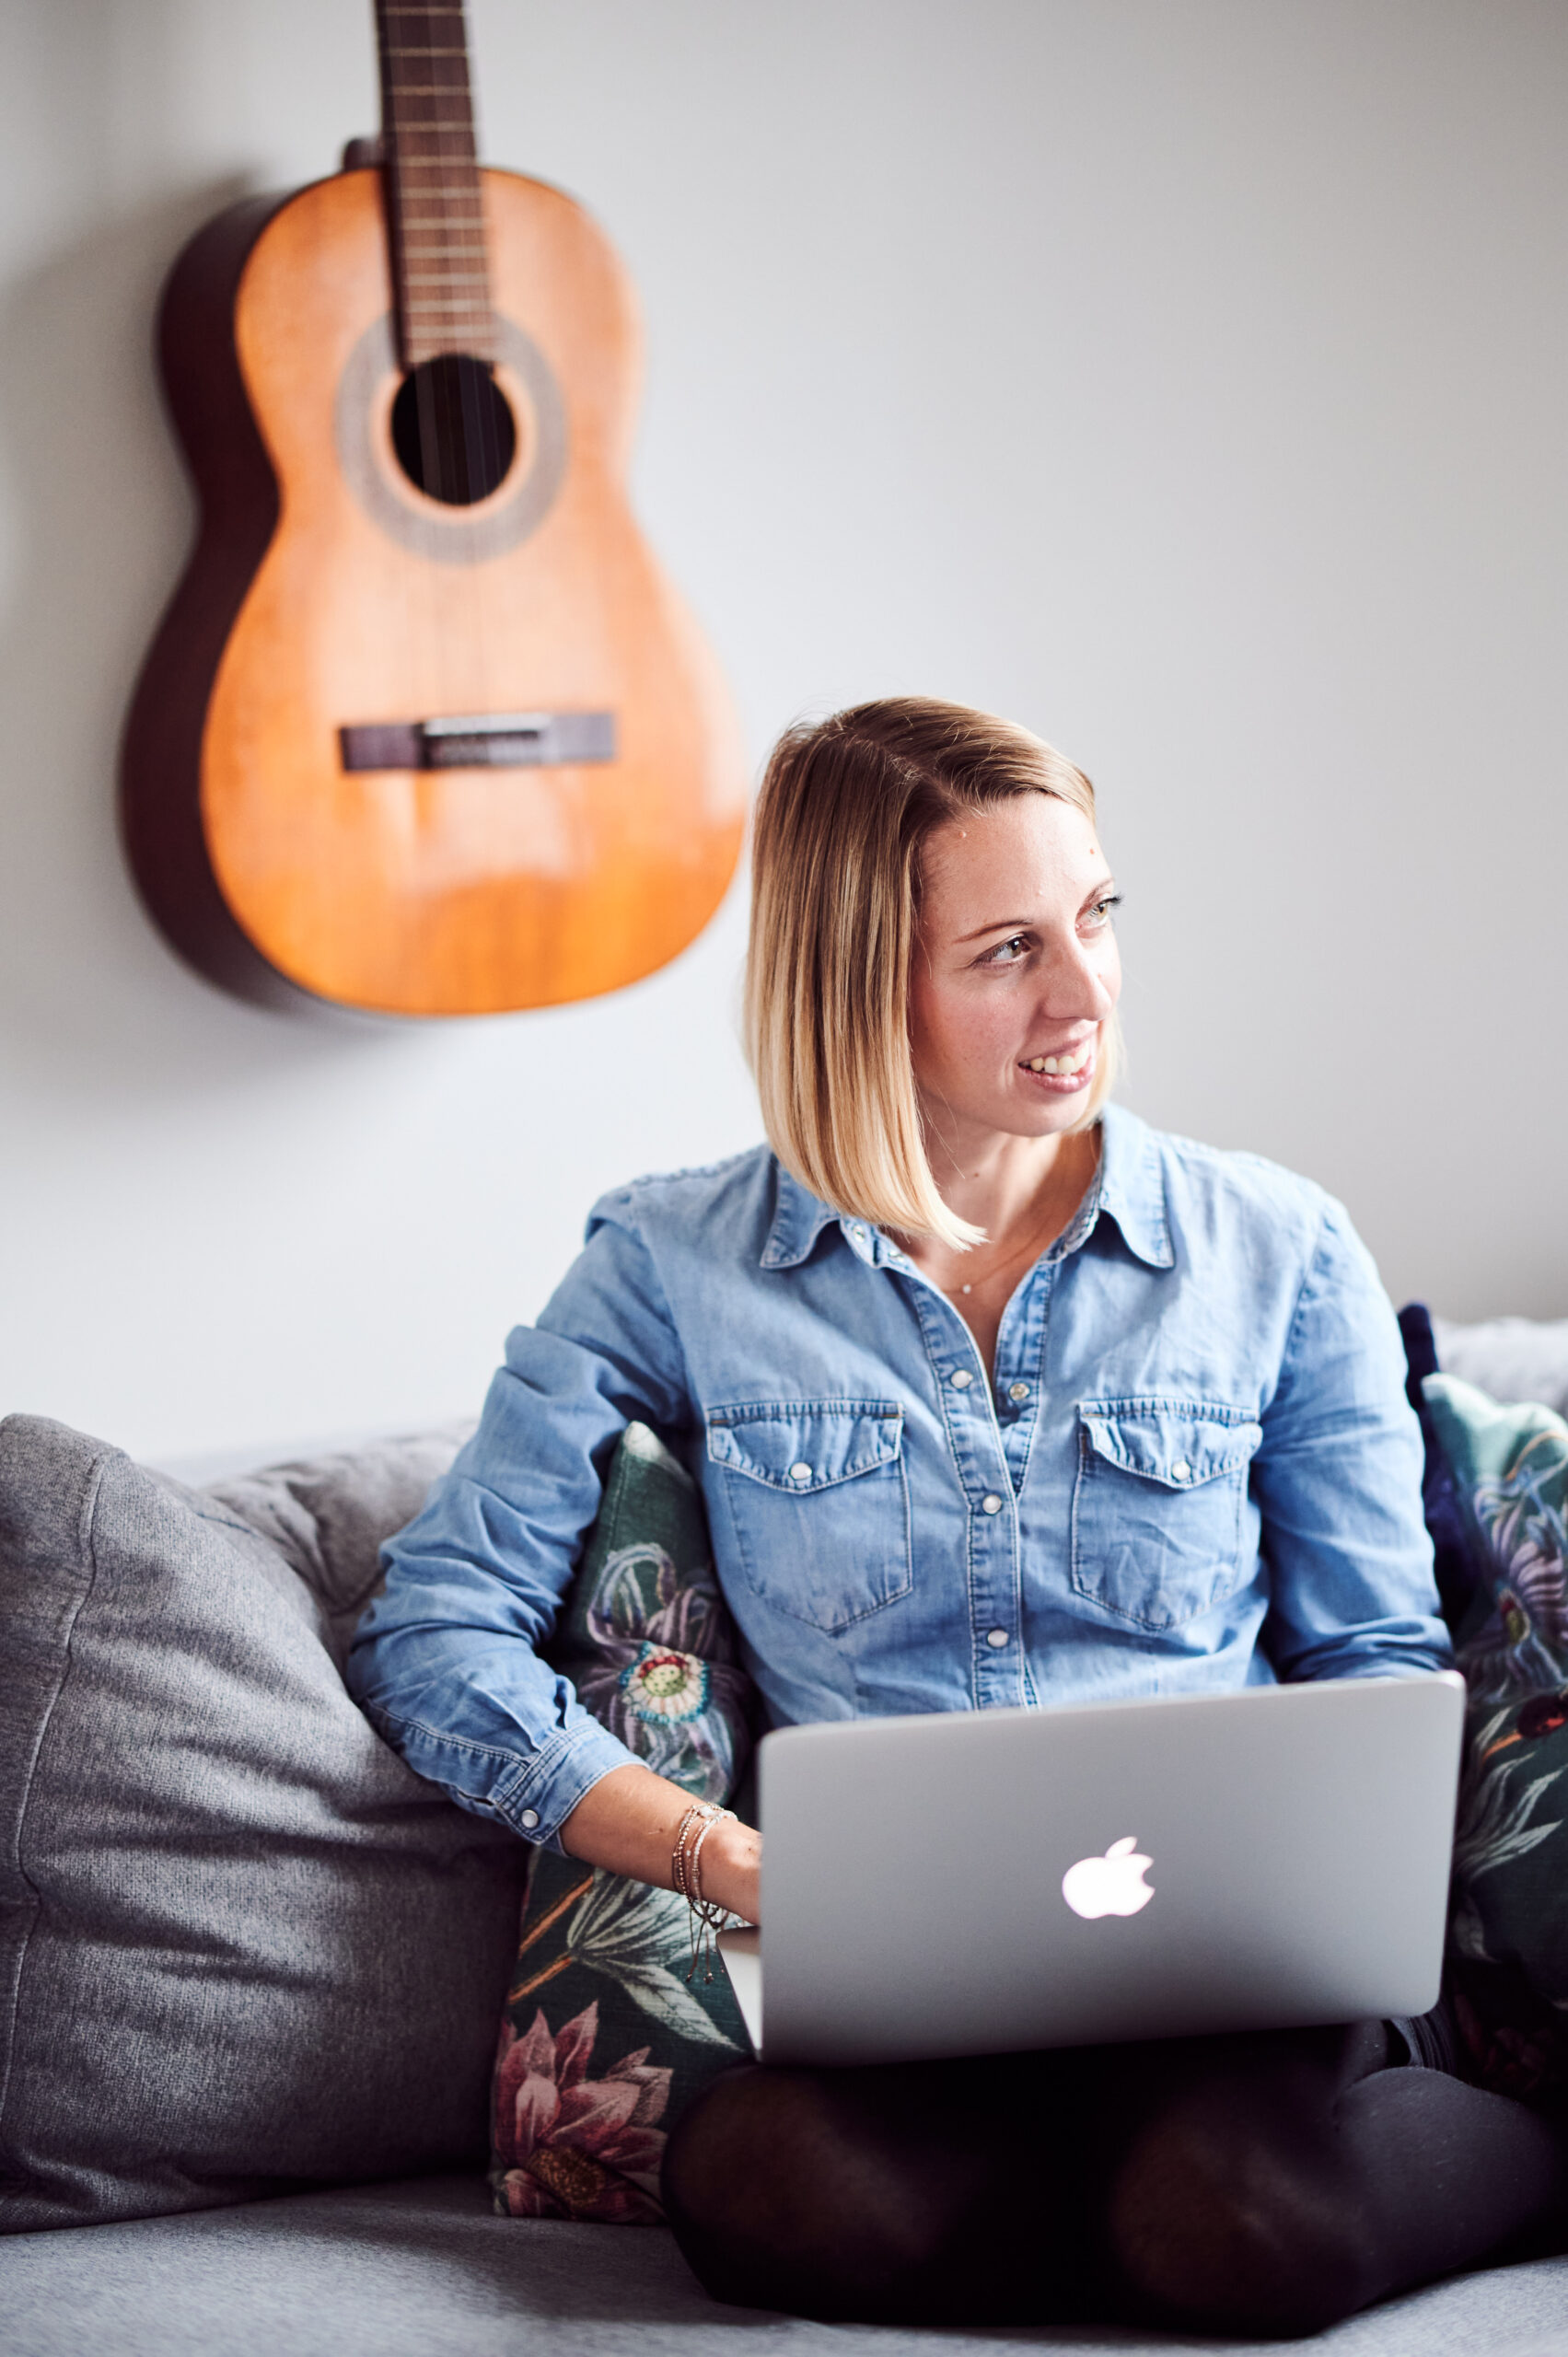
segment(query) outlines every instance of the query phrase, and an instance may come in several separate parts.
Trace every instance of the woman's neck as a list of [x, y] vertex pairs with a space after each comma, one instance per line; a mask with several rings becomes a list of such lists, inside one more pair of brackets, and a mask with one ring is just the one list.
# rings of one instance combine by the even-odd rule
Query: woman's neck
[[[958, 1216], [985, 1230], [986, 1241], [965, 1253], [930, 1237], [900, 1237], [900, 1242], [921, 1271], [950, 1298], [970, 1329], [989, 1372], [993, 1374], [995, 1347], [1003, 1312], [1021, 1278], [1067, 1225], [1093, 1178], [1098, 1157], [1098, 1125], [1090, 1131], [1040, 1140], [1001, 1137], [963, 1162], [943, 1152], [934, 1137], [933, 1163], [944, 1200]], [[937, 1156], [949, 1164], [944, 1172]]]

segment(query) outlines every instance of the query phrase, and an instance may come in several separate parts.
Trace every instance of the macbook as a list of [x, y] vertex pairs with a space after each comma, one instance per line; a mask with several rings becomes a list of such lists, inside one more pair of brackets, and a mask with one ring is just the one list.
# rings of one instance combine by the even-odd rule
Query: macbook
[[1310, 2024], [1425, 2012], [1438, 1998], [1464, 1707], [1464, 1681], [1446, 1674], [1260, 1687], [1225, 1695], [827, 1723], [775, 1731], [760, 1747], [762, 1929], [725, 1932], [718, 1943], [755, 2049], [767, 2062], [865, 2063]]

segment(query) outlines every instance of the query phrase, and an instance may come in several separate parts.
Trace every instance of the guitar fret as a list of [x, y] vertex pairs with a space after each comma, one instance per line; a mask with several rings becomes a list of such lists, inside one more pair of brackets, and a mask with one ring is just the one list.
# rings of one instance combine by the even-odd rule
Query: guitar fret
[[449, 352], [494, 359], [494, 330], [462, 0], [377, 0], [377, 44], [388, 167], [386, 184], [401, 360], [409, 368]]
[[468, 129], [472, 123], [472, 110], [466, 92], [448, 90], [436, 92], [425, 91], [417, 93], [399, 92], [389, 100], [384, 110], [386, 119], [397, 129], [437, 128], [455, 123]]

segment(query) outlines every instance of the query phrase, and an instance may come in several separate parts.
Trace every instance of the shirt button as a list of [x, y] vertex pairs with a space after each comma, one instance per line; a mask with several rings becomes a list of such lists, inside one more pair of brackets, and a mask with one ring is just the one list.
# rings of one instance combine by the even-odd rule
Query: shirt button
[[1009, 1643], [1008, 1632], [1004, 1629], [997, 1627], [990, 1630], [986, 1635], [986, 1643], [993, 1649], [1001, 1649]]
[[540, 1822], [539, 1812], [530, 1808], [522, 1812], [519, 1822], [525, 1829], [531, 1830], [537, 1828]]
[[790, 1467], [790, 1478], [796, 1484], [803, 1486], [808, 1484], [812, 1478], [812, 1468], [807, 1462], [799, 1461]]
[[1015, 1402], [1020, 1402], [1029, 1398], [1030, 1387], [1027, 1382], [1018, 1381], [1008, 1386], [1007, 1397]]
[[1187, 1459], [1179, 1458], [1173, 1463], [1171, 1469], [1172, 1478], [1178, 1481], [1187, 1481], [1191, 1477], [1191, 1469]]
[[990, 1516], [1000, 1512], [1003, 1504], [1002, 1497], [994, 1493], [988, 1493], [981, 1500], [981, 1510]]
[[960, 1367], [953, 1372], [949, 1378], [950, 1383], [953, 1387], [963, 1389], [972, 1385], [973, 1377], [970, 1370]]

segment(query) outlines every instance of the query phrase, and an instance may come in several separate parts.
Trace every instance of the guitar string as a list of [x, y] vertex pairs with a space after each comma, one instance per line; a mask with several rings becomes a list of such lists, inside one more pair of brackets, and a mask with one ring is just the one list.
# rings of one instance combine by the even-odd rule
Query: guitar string
[[[468, 503], [450, 501], [449, 493], [475, 488], [459, 367], [450, 368], [444, 382], [438, 359], [470, 341], [472, 302], [459, 303], [453, 266], [458, 226], [474, 229], [473, 184], [451, 168], [461, 162], [461, 134], [440, 58], [467, 51], [460, 0], [454, 9], [427, 5], [417, 13], [415, 43], [394, 41], [391, 81], [404, 103], [394, 105], [397, 125], [405, 332], [414, 366], [423, 489], [441, 519], [432, 526], [458, 540], [456, 564], [426, 556], [415, 575], [412, 595], [424, 621], [406, 677], [411, 683], [429, 683], [418, 719], [490, 708], [489, 672], [482, 598], [477, 593], [478, 541]], [[415, 774], [414, 812], [423, 816], [429, 806], [461, 810], [465, 797], [457, 776], [436, 787], [426, 772]], [[418, 182], [418, 280], [408, 241], [412, 180]], [[414, 80], [413, 54], [425, 59], [424, 86]], [[477, 682], [457, 676], [473, 667], [479, 670]], [[401, 167], [410, 161], [422, 168], [405, 177]]]
[[[476, 377], [471, 390], [479, 425], [478, 448], [470, 452], [465, 427], [464, 453], [470, 500], [467, 509], [468, 563], [465, 569], [482, 696], [479, 708], [490, 713], [495, 709], [497, 682], [493, 670], [488, 587], [480, 572], [481, 528], [474, 517], [475, 497], [486, 477], [486, 460], [494, 461], [498, 453], [488, 394], [495, 379], [488, 373]], [[494, 365], [498, 347], [494, 326], [495, 306], [490, 236], [487, 231], [478, 155], [478, 125], [463, 0], [454, 0], [453, 24], [462, 62], [465, 105], [460, 102], [454, 114], [453, 134], [459, 146], [467, 150], [459, 159], [459, 177], [481, 250], [478, 259], [483, 268], [483, 338]], [[474, 791], [488, 812], [495, 812], [497, 794], [505, 795], [509, 782], [504, 774], [493, 772], [474, 781]], [[459, 309], [468, 315], [470, 330], [482, 315], [470, 290]], [[447, 263], [450, 268], [454, 249], [448, 235]]]
[[[377, 13], [382, 43], [385, 155], [382, 178], [389, 261], [395, 264], [393, 362], [397, 399], [404, 361], [414, 362], [417, 354], [411, 245], [415, 226], [410, 175], [405, 168], [412, 156], [411, 111], [406, 100], [396, 0], [377, 0]], [[420, 710], [428, 651], [433, 645], [424, 575], [429, 563], [401, 548], [392, 560], [402, 644], [399, 678], [399, 703], [403, 718], [415, 723], [424, 715]], [[411, 869], [424, 867], [420, 839], [427, 793], [424, 772], [416, 766], [400, 778], [396, 807], [401, 819], [400, 852]], [[414, 420], [422, 478], [428, 484], [437, 456], [435, 422], [428, 410], [427, 381], [414, 377]], [[401, 463], [393, 452], [394, 470]]]
[[[445, 64], [431, 72], [441, 250], [443, 342], [458, 344], [459, 356], [480, 357], [470, 350], [475, 343], [494, 344], [494, 308], [472, 95], [472, 78], [462, 0], [448, 9], [432, 7], [426, 21], [433, 50], [438, 38], [463, 62], [460, 86], [447, 82]], [[481, 575], [481, 528], [473, 514], [487, 454], [483, 438], [490, 424], [482, 383], [464, 388], [460, 367], [453, 367], [448, 397], [453, 403], [454, 454], [466, 480], [446, 487], [468, 491], [459, 525], [463, 557], [450, 602], [463, 609], [459, 630], [441, 633], [444, 669], [455, 661], [480, 692], [462, 694], [459, 708], [488, 713], [495, 709], [487, 587]], [[475, 336], [481, 310], [471, 291], [459, 296], [456, 270], [472, 261], [459, 262], [459, 226], [478, 243], [485, 272], [489, 334]], [[470, 782], [470, 795], [484, 808], [501, 780], [482, 776]], [[471, 407], [479, 434], [470, 440], [467, 410]]]
[[[421, 338], [466, 350], [476, 341], [495, 350], [495, 251], [486, 223], [463, 4], [437, 2], [418, 13], [431, 67], [420, 93], [401, 68], [408, 50], [389, 22], [388, 110], [399, 155], [398, 192], [404, 319], [411, 326], [420, 313]], [[546, 701], [538, 688], [519, 690], [497, 674], [490, 600], [474, 494], [500, 473], [500, 447], [487, 394], [489, 371], [471, 388], [470, 412], [477, 433], [470, 435], [459, 383], [447, 389], [457, 412], [449, 417], [451, 455], [467, 477], [460, 485], [440, 481], [440, 408], [426, 376], [415, 389], [421, 466], [427, 485], [469, 492], [455, 518], [447, 505], [441, 526], [460, 544], [460, 562], [449, 565], [427, 559], [409, 598], [424, 610], [423, 650], [412, 647], [405, 676], [411, 683], [428, 679], [436, 700], [420, 717], [470, 711], [484, 713]], [[433, 152], [417, 179], [437, 184], [420, 192], [421, 249], [428, 239], [436, 246], [434, 304], [410, 285], [412, 260], [407, 241], [410, 186], [401, 170], [414, 144], [400, 136], [406, 128], [422, 130]], [[522, 475], [535, 456], [530, 411], [521, 402], [512, 405], [517, 440], [509, 473]], [[430, 121], [422, 126], [396, 101], [399, 89], [409, 98], [426, 96]], [[463, 59], [463, 79], [452, 86], [433, 52]], [[482, 296], [458, 273], [477, 265], [484, 272]], [[481, 788], [479, 805], [503, 815], [509, 806]], [[430, 792], [417, 776], [413, 783], [416, 813]], [[493, 790], [510, 783], [500, 771], [488, 781]], [[510, 674], [514, 649], [501, 670]]]
[[[452, 26], [462, 64], [463, 95], [453, 113], [452, 132], [459, 152], [458, 180], [472, 215], [483, 270], [482, 339], [471, 339], [471, 330], [482, 315], [471, 290], [455, 308], [469, 319], [464, 341], [481, 341], [489, 347], [493, 366], [496, 351], [494, 292], [478, 156], [478, 125], [463, 0], [453, 0]], [[472, 388], [479, 447], [470, 451], [464, 420], [464, 459], [470, 498], [467, 509], [468, 563], [465, 566], [482, 696], [480, 708], [489, 713], [494, 709], [494, 685], [491, 659], [489, 598], [479, 574], [481, 529], [472, 514], [491, 461], [491, 472], [498, 452], [488, 393], [494, 376], [477, 377]], [[446, 257], [449, 281], [455, 245], [448, 231]]]
[[[463, 0], [458, 0], [457, 17], [462, 35], [475, 220], [483, 272], [483, 317], [493, 371], [479, 387], [483, 419], [485, 478], [496, 490], [501, 455], [494, 409], [484, 397], [493, 386], [499, 393], [500, 354], [498, 286], [500, 249], [487, 226], [483, 180], [480, 163], [475, 78], [469, 52]], [[506, 682], [494, 664], [495, 620], [490, 596], [474, 572], [480, 635], [480, 670], [486, 709], [539, 702], [538, 696], [506, 696]], [[526, 782], [503, 771], [491, 775], [487, 803], [492, 811], [511, 813], [517, 806], [517, 788]], [[524, 420], [518, 412], [514, 417], [515, 436], [513, 460], [520, 474], [509, 496], [520, 496]], [[497, 825], [494, 835], [503, 838], [508, 830]]]

